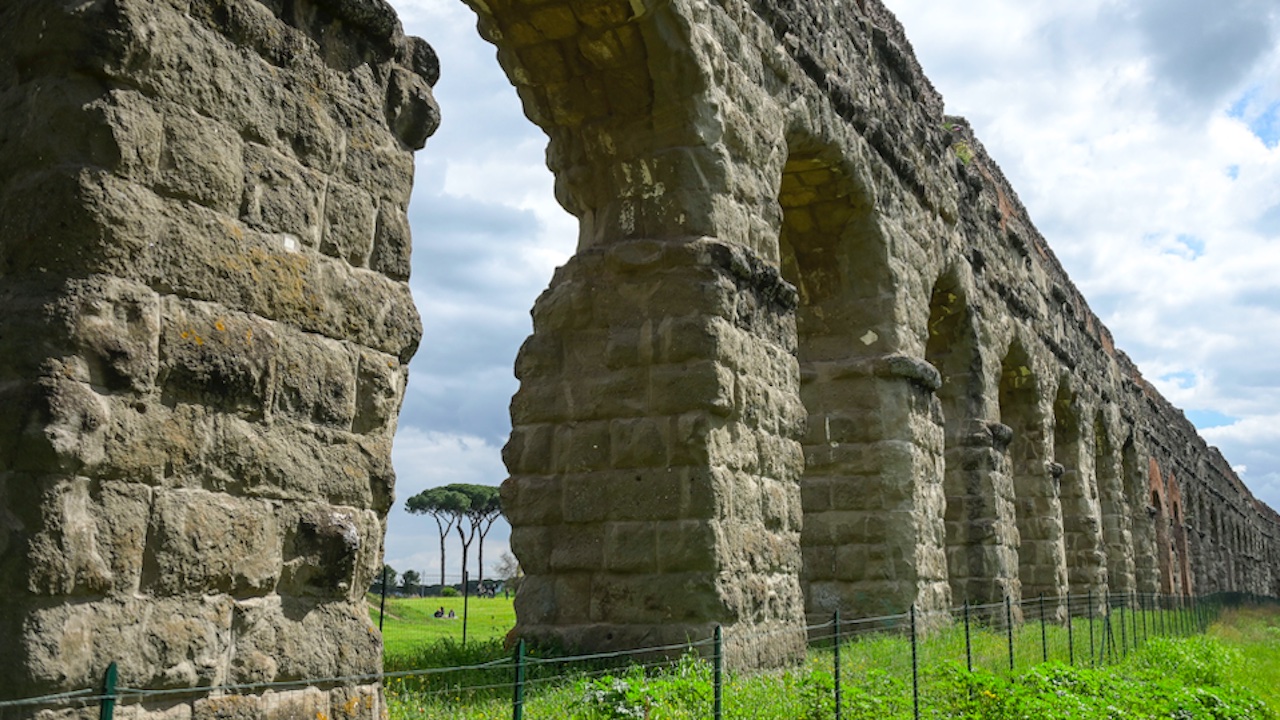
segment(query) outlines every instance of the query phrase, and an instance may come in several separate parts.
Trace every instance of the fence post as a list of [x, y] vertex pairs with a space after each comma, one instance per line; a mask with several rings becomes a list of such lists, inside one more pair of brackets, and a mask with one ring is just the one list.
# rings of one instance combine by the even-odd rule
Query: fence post
[[464, 648], [467, 640], [469, 597], [469, 580], [467, 571], [464, 567], [462, 574], [463, 592], [463, 599], [464, 605], [462, 619], [462, 638], [461, 643]]
[[1128, 652], [1127, 639], [1127, 626], [1125, 620], [1125, 603], [1122, 598], [1119, 609], [1119, 621], [1121, 633], [1121, 657], [1126, 657]]
[[379, 610], [379, 621], [378, 625], [380, 635], [383, 631], [383, 620], [385, 616], [385, 604], [387, 591], [388, 573], [388, 566], [384, 565], [381, 587], [381, 596]]
[[1044, 595], [1040, 592], [1039, 599], [1039, 606], [1040, 624], [1042, 644], [1042, 662], [1047, 663], [1047, 643], [1046, 624], [1044, 602]]
[[840, 690], [840, 609], [836, 608], [836, 616], [832, 620], [832, 624], [835, 625], [836, 632], [831, 634], [835, 640], [835, 654], [832, 658], [835, 663], [836, 687], [836, 720], [840, 720], [841, 714], [840, 710], [842, 694]]
[[1093, 659], [1096, 655], [1094, 636], [1094, 610], [1092, 590], [1088, 591], [1088, 615], [1089, 625], [1090, 647], [1090, 664], [1093, 665]]
[[512, 716], [513, 720], [522, 720], [523, 714], [523, 701], [525, 677], [524, 675], [525, 641], [521, 638], [517, 643], [515, 651], [515, 681], [513, 689], [513, 703]]
[[113, 661], [109, 665], [105, 672], [102, 692], [103, 698], [100, 705], [100, 720], [113, 720], [116, 700], [115, 694], [118, 672], [117, 663]]
[[713, 714], [714, 720], [722, 720], [723, 714], [723, 642], [722, 625], [716, 624], [714, 631], [714, 645], [713, 668], [714, 691], [713, 702]]
[[1135, 591], [1135, 595], [1138, 606], [1141, 619], [1141, 624], [1143, 640], [1144, 642], [1148, 639], [1146, 610], [1144, 605], [1142, 595]]
[[842, 694], [841, 651], [840, 647], [841, 641], [841, 618], [839, 608], [834, 612], [834, 688], [835, 710], [835, 720], [842, 720]]
[[1013, 630], [1011, 610], [1011, 598], [1007, 594], [1005, 599], [1006, 619], [1007, 641], [1008, 646], [1009, 668], [1011, 673], [1015, 671], [1014, 653]]
[[914, 603], [910, 606], [910, 631], [912, 655], [912, 675], [914, 716], [916, 720], [920, 719], [919, 688], [918, 659], [917, 638], [916, 607]]
[[1133, 648], [1136, 652], [1139, 647], [1138, 620], [1136, 597], [1136, 592], [1135, 594], [1135, 603], [1130, 606], [1130, 614], [1131, 634], [1133, 642]]
[[1074, 666], [1074, 641], [1072, 617], [1071, 595], [1068, 592], [1067, 597], [1066, 608], [1067, 610], [1066, 617], [1068, 637], [1069, 653], [1069, 664]]
[[971, 643], [970, 620], [970, 613], [969, 602], [966, 598], [964, 606], [964, 619], [965, 639], [966, 657], [967, 671], [973, 673]]

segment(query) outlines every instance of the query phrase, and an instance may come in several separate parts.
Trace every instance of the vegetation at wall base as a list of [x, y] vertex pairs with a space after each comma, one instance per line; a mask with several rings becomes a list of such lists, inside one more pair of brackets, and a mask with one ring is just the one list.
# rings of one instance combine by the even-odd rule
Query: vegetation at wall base
[[[952, 642], [922, 644], [921, 683], [922, 717], [973, 720], [1043, 720], [1176, 718], [1180, 720], [1280, 720], [1280, 609], [1227, 610], [1203, 637], [1148, 637], [1139, 649], [1105, 666], [1080, 658], [1075, 666], [1057, 659], [1039, 662], [1039, 629], [1026, 624], [1014, 652], [1028, 658], [1015, 672], [987, 665], [967, 672], [961, 642], [959, 660], [954, 659]], [[688, 652], [679, 661], [661, 666], [577, 666], [566, 674], [561, 666], [536, 662], [529, 665], [524, 717], [531, 719], [608, 720], [702, 720], [709, 717], [713, 692], [711, 663]], [[418, 667], [474, 666], [489, 662], [506, 664], [454, 673], [390, 679], [386, 686], [392, 720], [473, 720], [511, 717], [512, 670], [509, 653], [496, 638], [464, 647], [448, 640], [420, 650], [416, 657], [388, 658], [388, 673]], [[818, 720], [836, 717], [832, 650], [812, 649], [804, 665], [783, 671], [729, 676], [724, 689], [725, 717], [767, 720]], [[909, 642], [903, 636], [878, 633], [842, 643], [842, 718], [888, 720], [913, 717]]]

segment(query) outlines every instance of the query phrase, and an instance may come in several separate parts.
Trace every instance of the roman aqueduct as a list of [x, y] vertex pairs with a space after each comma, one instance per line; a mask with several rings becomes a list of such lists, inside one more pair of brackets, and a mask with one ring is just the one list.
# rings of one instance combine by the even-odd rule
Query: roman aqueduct
[[[534, 332], [520, 351], [503, 496], [515, 551], [529, 576], [517, 599], [518, 635], [584, 649], [667, 644], [730, 626], [730, 660], [742, 667], [781, 662], [803, 646], [805, 620], [837, 610], [853, 615], [1073, 592], [1280, 593], [1280, 517], [1252, 496], [1219, 453], [1144, 380], [1088, 307], [963, 119], [947, 117], [897, 22], [877, 0], [468, 0], [532, 120], [546, 131], [559, 202], [581, 220], [578, 249], [534, 307]], [[440, 121], [431, 90], [439, 71], [430, 46], [405, 34], [384, 0], [9, 0], [0, 9], [0, 467], [0, 700], [95, 686], [109, 657], [131, 687], [180, 688], [378, 673], [381, 641], [363, 609], [393, 493], [390, 447], [408, 362], [422, 335], [407, 287], [412, 156]], [[381, 691], [373, 684], [302, 690], [270, 706], [284, 718], [324, 706], [377, 717]], [[195, 717], [217, 717], [210, 699], [194, 699]]]

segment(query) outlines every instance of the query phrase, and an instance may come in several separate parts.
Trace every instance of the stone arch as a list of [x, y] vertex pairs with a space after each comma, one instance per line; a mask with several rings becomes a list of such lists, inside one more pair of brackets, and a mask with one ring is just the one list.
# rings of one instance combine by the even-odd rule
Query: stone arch
[[1081, 594], [1092, 591], [1095, 596], [1105, 594], [1107, 585], [1097, 487], [1083, 446], [1087, 434], [1079, 397], [1073, 388], [1070, 376], [1064, 376], [1059, 382], [1053, 406], [1054, 420], [1053, 440], [1055, 471], [1058, 475], [1063, 524], [1063, 538], [1070, 591]]
[[1000, 519], [1000, 500], [992, 478], [999, 465], [993, 450], [999, 432], [982, 420], [984, 376], [974, 320], [968, 306], [968, 294], [957, 269], [942, 274], [934, 284], [930, 297], [924, 358], [940, 373], [941, 383], [938, 394], [944, 437], [944, 489], [946, 496], [945, 530], [948, 574], [953, 604], [966, 600], [973, 603], [999, 602], [1007, 593], [1016, 571], [1016, 562], [1012, 557], [1011, 539]]
[[1102, 534], [1106, 555], [1107, 581], [1109, 592], [1130, 593], [1135, 590], [1134, 564], [1132, 552], [1132, 537], [1129, 510], [1130, 504], [1125, 493], [1122, 453], [1116, 451], [1103, 411], [1095, 415], [1093, 426], [1094, 465], [1099, 495], [1102, 524]]
[[801, 539], [806, 610], [812, 619], [827, 618], [836, 608], [851, 614], [898, 612], [916, 602], [925, 607], [945, 607], [946, 594], [936, 591], [946, 580], [926, 556], [943, 552], [941, 547], [926, 548], [941, 522], [941, 492], [929, 492], [940, 476], [941, 434], [917, 436], [912, 423], [891, 420], [927, 414], [939, 379], [931, 367], [902, 353], [898, 295], [890, 268], [889, 245], [872, 215], [871, 201], [851, 164], [834, 148], [803, 136], [792, 140], [781, 177], [778, 203], [783, 213], [777, 251], [782, 277], [797, 288], [795, 348], [800, 367], [800, 395], [808, 420], [804, 444], [805, 470], [801, 483], [804, 520]]
[[1170, 533], [1170, 524], [1166, 484], [1157, 462], [1153, 457], [1150, 461], [1151, 469], [1151, 476], [1149, 489], [1152, 520], [1155, 543], [1155, 557], [1158, 581], [1158, 591], [1165, 594], [1172, 594], [1174, 590], [1174, 563]]
[[1130, 516], [1133, 526], [1133, 546], [1135, 570], [1135, 581], [1139, 592], [1148, 594], [1160, 592], [1159, 573], [1155, 532], [1157, 507], [1151, 500], [1151, 483], [1149, 473], [1156, 472], [1154, 462], [1148, 463], [1145, 474], [1135, 438], [1131, 436], [1122, 450], [1122, 465], [1127, 495], [1130, 499]]
[[782, 114], [764, 106], [757, 112], [726, 112], [716, 73], [732, 68], [708, 30], [712, 8], [609, 0], [595, 3], [492, 0], [474, 3], [481, 34], [497, 47], [499, 61], [519, 93], [527, 116], [549, 135], [547, 155], [560, 204], [579, 219], [578, 248], [533, 307], [533, 330], [515, 362], [520, 388], [511, 402], [512, 434], [503, 454], [510, 476], [503, 484], [503, 506], [512, 527], [511, 548], [528, 575], [516, 600], [517, 636], [574, 650], [650, 647], [709, 637], [715, 624], [738, 628], [725, 647], [730, 665], [758, 666], [784, 663], [804, 651], [800, 540], [803, 409], [793, 326], [797, 295], [775, 266], [780, 212], [763, 188], [775, 188], [786, 156], [769, 150], [783, 144]]
[[999, 397], [1001, 423], [1012, 430], [1005, 463], [1014, 488], [1016, 524], [1018, 531], [1018, 565], [1021, 597], [1034, 597], [1038, 595], [1058, 596], [1065, 591], [1067, 581], [1062, 539], [1062, 517], [1056, 482], [1050, 466], [1049, 443], [1046, 433], [1046, 408], [1042, 405], [1040, 383], [1031, 357], [1021, 342], [1015, 339], [1002, 361]]

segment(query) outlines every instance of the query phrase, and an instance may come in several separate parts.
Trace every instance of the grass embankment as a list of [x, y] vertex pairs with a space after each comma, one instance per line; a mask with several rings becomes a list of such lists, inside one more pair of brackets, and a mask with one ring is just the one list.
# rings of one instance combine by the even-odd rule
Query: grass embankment
[[[1268, 720], [1280, 701], [1280, 610], [1231, 611], [1223, 615], [1206, 636], [1183, 638], [1144, 638], [1140, 649], [1107, 666], [1091, 667], [1084, 652], [1076, 656], [1077, 666], [1067, 665], [1066, 644], [1055, 644], [1053, 634], [1061, 628], [1049, 628], [1048, 662], [1032, 666], [1045, 652], [1038, 626], [1028, 624], [1015, 637], [1016, 672], [1007, 672], [1007, 641], [1000, 633], [975, 632], [975, 673], [964, 671], [963, 632], [947, 631], [920, 645], [922, 716], [976, 720], [1130, 718], [1178, 718], [1188, 720]], [[689, 720], [709, 718], [712, 705], [712, 670], [708, 662], [690, 656], [666, 669], [579, 667], [567, 675], [559, 665], [530, 664], [525, 716], [531, 719], [601, 720], [617, 718]], [[770, 720], [815, 720], [834, 717], [833, 655], [830, 649], [813, 649], [803, 666], [779, 672], [728, 676], [723, 693], [725, 717]], [[844, 718], [885, 720], [913, 717], [910, 645], [901, 635], [867, 635], [842, 645], [842, 708]], [[386, 689], [393, 720], [510, 718], [512, 669], [508, 667], [390, 679]], [[468, 665], [509, 657], [496, 634], [488, 641], [469, 641], [466, 649], [450, 639], [419, 646], [414, 653], [388, 656], [388, 671]], [[1077, 626], [1075, 645], [1083, 651], [1086, 630]]]

